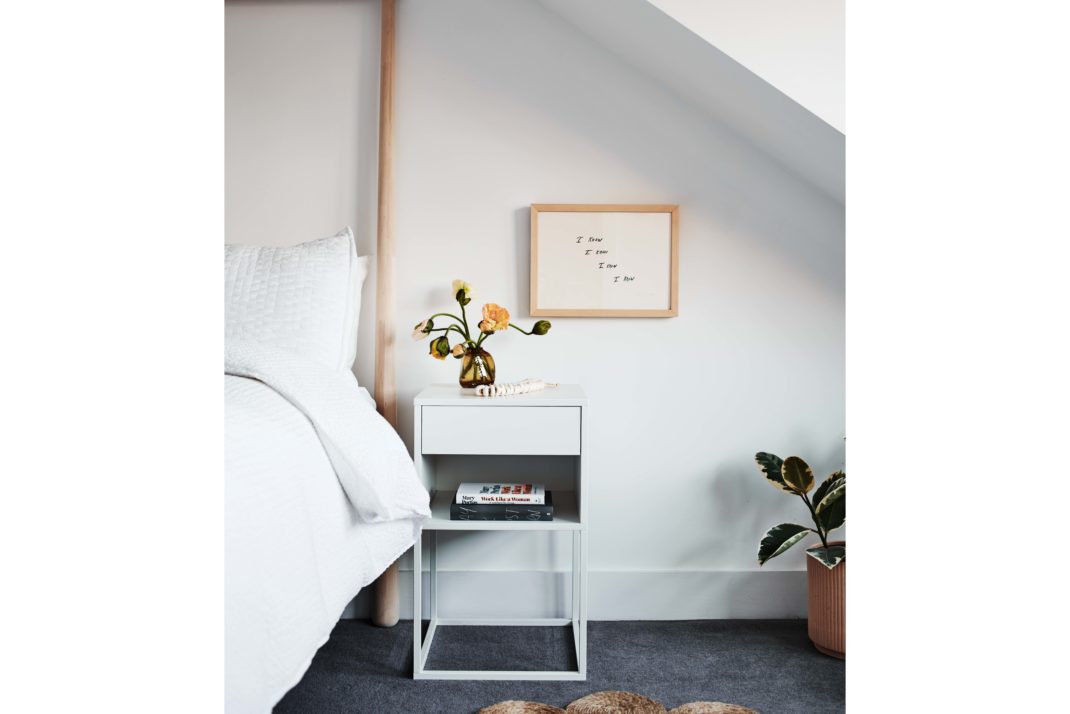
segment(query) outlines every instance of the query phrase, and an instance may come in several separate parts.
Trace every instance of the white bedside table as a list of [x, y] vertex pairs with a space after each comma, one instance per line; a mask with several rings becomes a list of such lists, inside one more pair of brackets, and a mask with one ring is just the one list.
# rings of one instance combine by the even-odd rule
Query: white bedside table
[[[432, 517], [424, 526], [424, 534], [414, 547], [413, 630], [414, 679], [521, 680], [586, 680], [587, 568], [587, 509], [590, 463], [587, 441], [588, 402], [578, 385], [562, 385], [534, 393], [504, 397], [480, 397], [455, 385], [433, 385], [420, 392], [414, 399], [414, 459], [420, 477], [432, 495]], [[569, 617], [555, 618], [476, 619], [438, 617], [436, 549], [438, 531], [555, 531], [572, 533], [572, 591]], [[578, 669], [557, 671], [429, 670], [425, 668], [437, 626], [479, 626], [484, 625], [527, 626], [571, 626]], [[505, 521], [450, 521], [450, 506], [458, 481], [487, 481], [544, 482], [552, 492], [555, 518], [549, 522]], [[425, 538], [428, 542], [430, 621], [426, 637], [422, 637], [422, 565]], [[542, 467], [553, 474], [544, 479], [539, 476]]]

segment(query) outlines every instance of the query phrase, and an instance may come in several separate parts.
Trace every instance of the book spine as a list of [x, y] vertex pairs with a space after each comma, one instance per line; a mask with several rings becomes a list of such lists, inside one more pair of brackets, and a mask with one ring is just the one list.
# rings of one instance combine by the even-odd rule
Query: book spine
[[450, 516], [451, 520], [479, 520], [502, 521], [553, 521], [553, 505], [547, 505], [463, 504], [451, 503]]

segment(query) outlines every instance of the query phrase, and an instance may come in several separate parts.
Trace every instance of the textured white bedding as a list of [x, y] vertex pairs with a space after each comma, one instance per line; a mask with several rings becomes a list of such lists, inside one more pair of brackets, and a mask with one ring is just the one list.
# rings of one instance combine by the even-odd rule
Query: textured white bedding
[[[409, 508], [411, 518], [365, 523], [343, 488], [310, 417], [268, 385], [253, 379], [227, 375], [225, 379], [225, 667], [226, 711], [235, 714], [267, 712], [303, 675], [317, 649], [324, 643], [346, 604], [412, 544], [427, 503], [426, 491], [414, 492], [407, 488], [379, 496], [395, 510]], [[353, 453], [348, 434], [340, 437], [338, 458], [383, 464], [395, 463], [397, 445], [373, 433], [363, 442], [355, 435], [361, 453]], [[347, 408], [370, 413], [397, 439], [353, 383]], [[416, 474], [404, 471], [373, 476], [406, 481]], [[324, 409], [315, 396], [304, 395], [317, 408]]]
[[402, 519], [425, 519], [430, 517], [428, 493], [420, 483], [413, 462], [400, 438], [390, 425], [360, 399], [357, 383], [351, 372], [336, 372], [288, 350], [255, 342], [232, 340], [225, 345], [225, 374], [255, 378], [267, 384], [303, 413], [311, 422], [343, 488], [362, 521], [369, 523]]
[[367, 273], [368, 258], [357, 256], [353, 234], [348, 227], [332, 237], [286, 247], [226, 245], [224, 264], [225, 340], [250, 340], [285, 348], [335, 369], [348, 371], [355, 361], [362, 285]]

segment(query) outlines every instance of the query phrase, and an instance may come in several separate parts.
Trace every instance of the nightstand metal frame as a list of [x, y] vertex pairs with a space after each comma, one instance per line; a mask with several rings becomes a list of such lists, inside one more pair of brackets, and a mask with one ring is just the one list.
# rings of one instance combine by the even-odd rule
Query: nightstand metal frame
[[[586, 583], [586, 552], [585, 531], [571, 530], [572, 556], [571, 618], [442, 618], [438, 613], [437, 542], [438, 530], [430, 530], [423, 533], [413, 549], [413, 574], [422, 573], [423, 539], [428, 537], [428, 600], [430, 619], [426, 634], [423, 634], [423, 610], [422, 577], [414, 577], [413, 594], [413, 613], [421, 613], [420, 617], [414, 617], [414, 639], [413, 643], [414, 679], [479, 680], [586, 680], [586, 610], [585, 605]], [[571, 625], [577, 670], [430, 670], [425, 667], [436, 631], [439, 626], [530, 626], [557, 627]]]
[[[414, 460], [424, 485], [431, 491], [432, 518], [424, 524], [423, 531], [413, 548], [413, 679], [466, 680], [587, 680], [588, 504], [590, 489], [590, 453], [587, 447], [588, 401], [578, 385], [563, 385], [543, 392], [489, 399], [476, 397], [473, 392], [448, 385], [434, 385], [423, 390], [414, 400]], [[439, 616], [438, 531], [462, 532], [571, 533], [571, 607], [567, 618], [455, 618]], [[456, 521], [449, 518], [451, 491], [436, 492], [433, 458], [473, 456], [501, 455], [519, 458], [560, 455], [574, 457], [573, 492], [563, 491], [555, 501], [555, 520], [550, 522]], [[438, 670], [426, 668], [431, 648], [439, 626], [502, 626], [571, 627], [576, 666], [573, 670]], [[429, 624], [425, 634], [423, 628], [425, 590], [423, 576], [426, 538], [428, 577], [426, 592]]]

